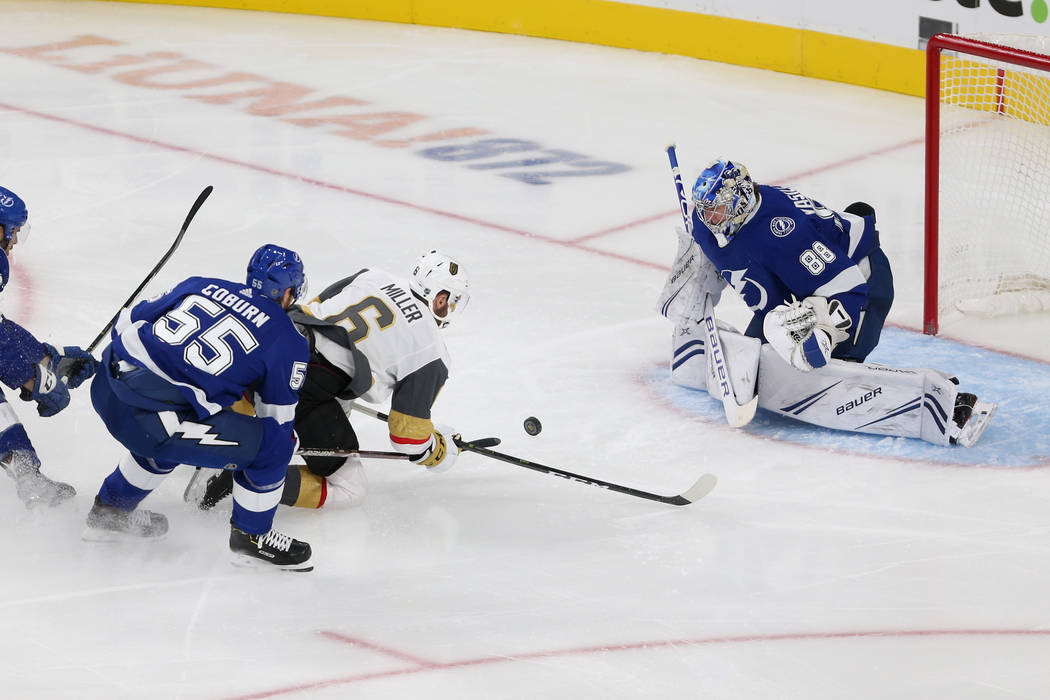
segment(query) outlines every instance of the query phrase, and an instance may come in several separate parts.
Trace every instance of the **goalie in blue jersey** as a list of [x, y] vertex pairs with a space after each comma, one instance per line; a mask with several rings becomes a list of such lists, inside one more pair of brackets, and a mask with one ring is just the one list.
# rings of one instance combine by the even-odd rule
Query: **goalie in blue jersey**
[[756, 184], [743, 164], [719, 158], [702, 170], [692, 190], [691, 231], [679, 231], [679, 252], [660, 302], [661, 313], [676, 322], [671, 379], [688, 387], [708, 389], [711, 372], [696, 327], [713, 316], [713, 308], [726, 285], [733, 289], [753, 313], [744, 334], [723, 325], [721, 333], [728, 367], [737, 395], [748, 401], [757, 394], [759, 406], [802, 421], [844, 430], [921, 438], [937, 444], [974, 444], [996, 408], [994, 404], [979, 402], [975, 394], [958, 391], [956, 379], [936, 370], [891, 368], [864, 363], [877, 344], [894, 297], [891, 266], [881, 247], [874, 208], [858, 201], [837, 212], [790, 187]]
[[[305, 293], [306, 279], [301, 260], [295, 252], [275, 245], [264, 245], [251, 256], [245, 283], [193, 276], [162, 295], [123, 311], [114, 327], [91, 390], [93, 405], [112, 435], [129, 450], [104, 482], [86, 521], [85, 540], [104, 540], [125, 536], [157, 538], [169, 529], [166, 516], [136, 507], [179, 464], [233, 471], [233, 505], [229, 544], [235, 563], [300, 571], [312, 570], [310, 545], [272, 529], [273, 518], [282, 493], [287, 466], [295, 448], [294, 415], [309, 356], [308, 344], [286, 312]], [[254, 398], [255, 415], [245, 415], [230, 408], [247, 393]]]
[[[64, 409], [70, 401], [69, 389], [77, 387], [94, 373], [95, 362], [87, 352], [78, 347], [70, 346], [60, 349], [38, 340], [22, 326], [0, 315], [0, 380], [10, 388], [19, 390], [22, 399], [35, 402], [39, 416], [50, 417]], [[75, 496], [76, 492], [71, 485], [51, 480], [40, 472], [41, 463], [24, 427], [2, 393], [0, 393], [0, 467], [14, 479], [18, 495], [28, 509], [43, 504], [55, 506]], [[27, 207], [21, 198], [9, 190], [0, 187], [0, 293], [10, 278], [9, 256], [21, 237], [23, 241], [29, 230]]]

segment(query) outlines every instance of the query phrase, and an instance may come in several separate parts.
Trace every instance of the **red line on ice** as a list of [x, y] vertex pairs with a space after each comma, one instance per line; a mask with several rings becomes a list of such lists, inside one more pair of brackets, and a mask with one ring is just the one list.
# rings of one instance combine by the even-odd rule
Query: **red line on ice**
[[668, 266], [654, 263], [630, 256], [583, 245], [578, 241], [563, 240], [493, 222], [483, 220], [416, 204], [411, 202], [348, 187], [330, 182], [268, 167], [155, 139], [149, 138], [26, 108], [0, 103], [2, 109], [80, 128], [109, 136], [128, 140], [166, 150], [178, 152], [279, 177], [309, 184], [315, 186], [455, 220], [485, 228], [536, 240], [567, 248], [580, 250], [629, 263], [666, 271]]
[[1050, 637], [1050, 630], [1032, 629], [961, 629], [957, 630], [880, 630], [845, 632], [788, 633], [782, 634], [705, 637], [589, 646], [472, 658], [444, 663], [425, 661], [392, 649], [328, 631], [318, 632], [327, 638], [378, 651], [384, 655], [410, 661], [411, 667], [360, 674], [267, 690], [245, 695], [232, 696], [229, 700], [247, 700], [285, 695], [317, 689], [349, 685], [370, 680], [457, 669], [472, 666], [523, 661], [534, 659], [646, 650], [688, 646], [711, 646], [736, 644], [885, 638], [890, 639], [950, 637]]

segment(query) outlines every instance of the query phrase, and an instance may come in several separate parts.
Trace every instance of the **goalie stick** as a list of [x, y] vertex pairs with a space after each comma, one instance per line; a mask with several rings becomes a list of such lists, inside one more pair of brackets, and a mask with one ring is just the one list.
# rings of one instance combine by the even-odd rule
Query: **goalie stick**
[[[495, 451], [488, 448], [493, 440], [498, 441], [497, 437], [470, 441], [458, 439], [454, 441], [461, 450], [473, 452], [493, 459], [576, 482], [645, 499], [678, 506], [690, 504], [706, 496], [717, 485], [717, 478], [712, 474], [703, 474], [690, 488], [679, 494], [668, 496], [649, 492], [606, 481], [584, 476]], [[351, 408], [386, 422], [390, 416], [357, 403], [350, 403]]]
[[[714, 384], [719, 387], [724, 411], [728, 424], [734, 428], [742, 427], [750, 422], [754, 416], [758, 405], [757, 393], [751, 400], [741, 404], [738, 400], [732, 384], [724, 350], [713, 311], [710, 294], [706, 294], [704, 301], [705, 315], [703, 319], [704, 332], [707, 341], [706, 349], [709, 371]], [[667, 145], [666, 150], [674, 180], [675, 187], [686, 231], [692, 234], [692, 229], [679, 166], [676, 154], [676, 147], [674, 143]]]
[[85, 350], [91, 354], [116, 322], [121, 312], [131, 304], [145, 287], [161, 269], [176, 250], [197, 212], [214, 189], [209, 184], [200, 194], [190, 209], [174, 242], [169, 249], [141, 283], [117, 311], [112, 318]]

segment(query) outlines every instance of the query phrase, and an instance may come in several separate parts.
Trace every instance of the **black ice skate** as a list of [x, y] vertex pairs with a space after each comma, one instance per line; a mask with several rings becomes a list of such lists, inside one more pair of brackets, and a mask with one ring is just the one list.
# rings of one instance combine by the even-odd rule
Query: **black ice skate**
[[97, 496], [87, 518], [87, 525], [81, 536], [84, 540], [101, 542], [134, 537], [140, 538], [159, 539], [168, 532], [168, 521], [165, 515], [142, 509], [129, 511], [103, 504]]
[[205, 473], [214, 471], [197, 468], [194, 472], [184, 492], [184, 501], [196, 503], [200, 510], [209, 510], [227, 497], [231, 495], [233, 487], [233, 472], [228, 470], [222, 470], [206, 478]]
[[261, 535], [250, 535], [231, 525], [230, 548], [234, 555], [233, 563], [237, 565], [255, 566], [263, 568], [272, 567], [283, 570], [294, 571], [313, 571], [310, 544], [295, 539], [272, 529], [268, 533]]
[[74, 497], [77, 493], [71, 485], [51, 480], [40, 472], [38, 462], [17, 453], [12, 453], [0, 461], [0, 466], [14, 479], [18, 496], [28, 510], [41, 505], [56, 506]]
[[997, 408], [997, 404], [981, 401], [974, 393], [958, 392], [953, 417], [954, 428], [950, 437], [950, 443], [968, 447], [972, 447], [984, 432]]

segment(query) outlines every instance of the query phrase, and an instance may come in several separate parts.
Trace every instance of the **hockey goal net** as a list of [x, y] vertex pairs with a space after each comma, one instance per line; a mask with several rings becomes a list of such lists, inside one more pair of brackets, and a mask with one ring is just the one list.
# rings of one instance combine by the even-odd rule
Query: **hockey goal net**
[[935, 335], [940, 321], [955, 313], [988, 317], [1027, 311], [1050, 310], [1050, 54], [1050, 39], [1028, 36], [963, 37], [939, 34], [930, 39], [927, 48], [926, 103], [926, 187], [924, 331]]

